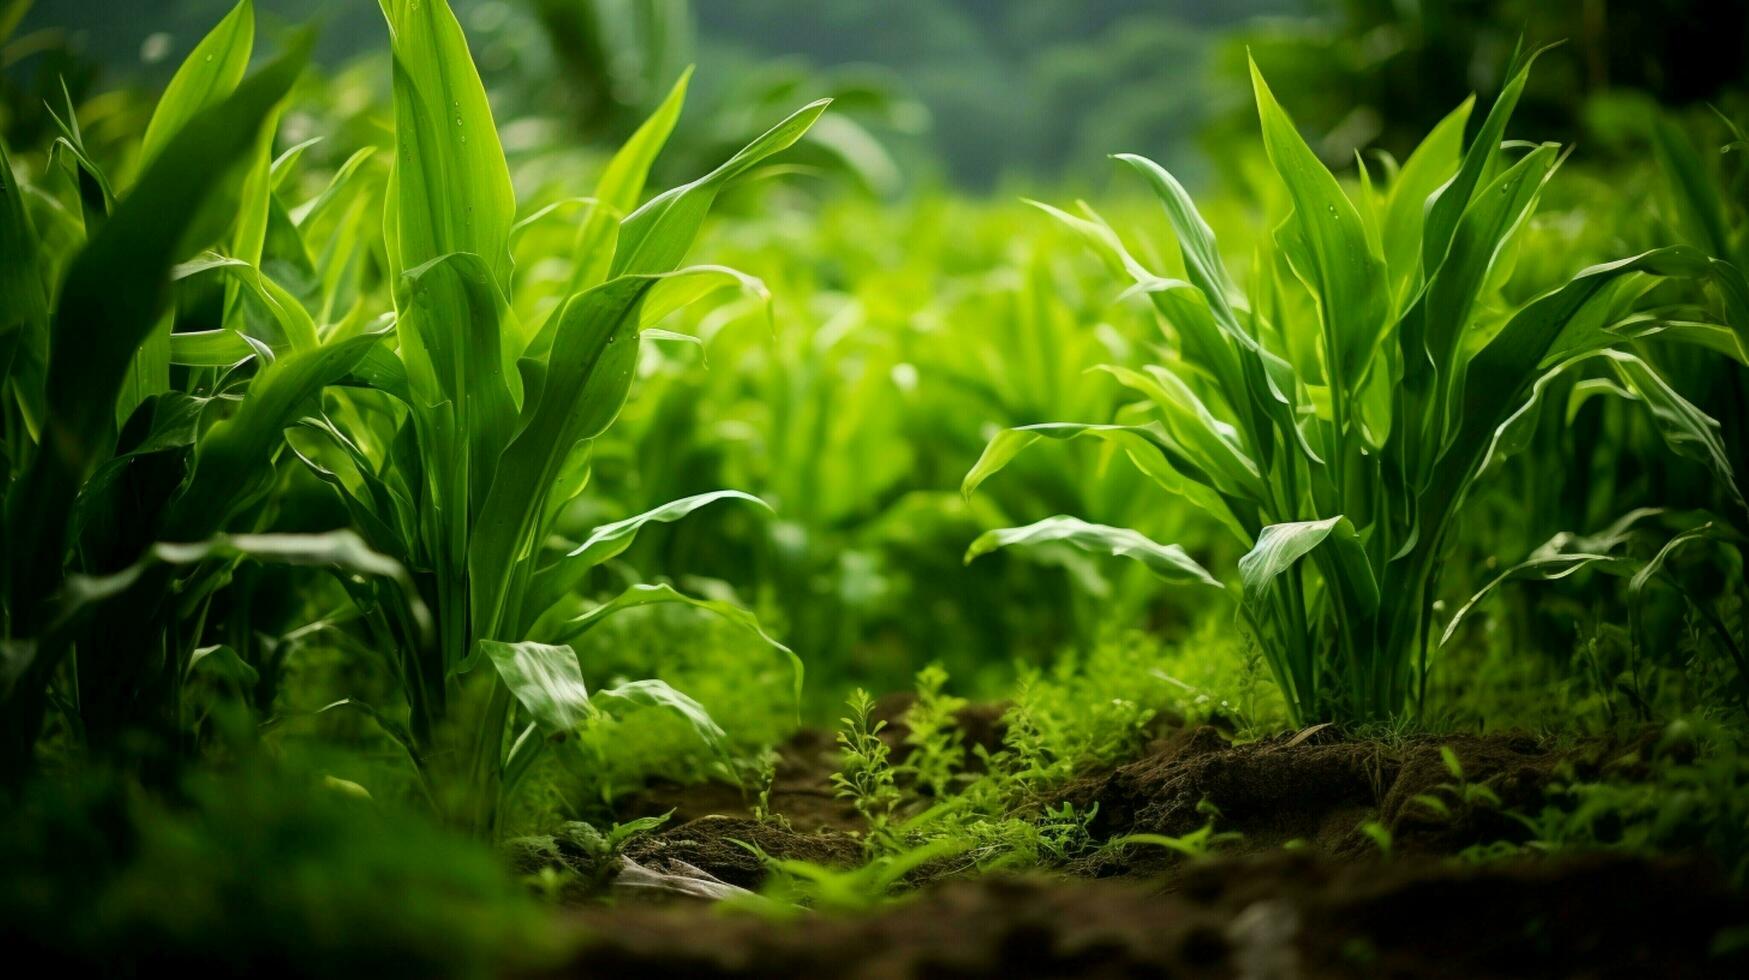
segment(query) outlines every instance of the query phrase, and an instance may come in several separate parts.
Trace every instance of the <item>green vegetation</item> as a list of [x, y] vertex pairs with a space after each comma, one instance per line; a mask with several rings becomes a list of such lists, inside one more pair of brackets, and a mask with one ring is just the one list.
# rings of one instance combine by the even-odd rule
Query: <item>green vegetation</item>
[[[1047, 871], [1046, 889], [1158, 874], [1205, 884], [1241, 855], [1321, 896], [1348, 880], [1326, 866], [1387, 860], [1378, 888], [1418, 888], [1437, 875], [1565, 875], [1564, 861], [1620, 857], [1624, 882], [1677, 855], [1736, 902], [1749, 884], [1749, 592], [1744, 582], [1749, 396], [1749, 153], [1734, 85], [1691, 80], [1714, 105], [1664, 106], [1683, 80], [1564, 97], [1537, 78], [1571, 71], [1571, 51], [1499, 46], [1498, 16], [1465, 17], [1489, 90], [1429, 117], [1425, 92], [1354, 106], [1392, 114], [1365, 137], [1305, 85], [1307, 52], [1400, 40], [1375, 67], [1330, 67], [1349, 86], [1451, 58], [1433, 23], [1353, 5], [1332, 35], [1193, 17], [1194, 29], [1098, 3], [1085, 30], [1032, 3], [998, 33], [1053, 99], [1089, 99], [1108, 49], [1127, 67], [1166, 44], [1192, 51], [1223, 98], [1075, 119], [1065, 147], [1195, 125], [1209, 153], [1115, 153], [1110, 188], [1036, 175], [1020, 194], [945, 189], [913, 178], [917, 107], [901, 79], [794, 63], [707, 81], [752, 56], [695, 40], [685, 3], [387, 1], [344, 57], [250, 0], [207, 23], [160, 90], [95, 87], [51, 32], [17, 33], [31, 3], [0, 0], [0, 63], [26, 67], [0, 76], [0, 915], [22, 947], [84, 970], [129, 966], [489, 974], [564, 967], [625, 896], [702, 898], [782, 924], [814, 910], [862, 923], [932, 886]], [[1247, 126], [1233, 129], [1228, 55], [1249, 38]], [[895, 5], [894, 23], [961, 24], [967, 5]], [[1720, 925], [1703, 955], [1734, 957], [1741, 933]], [[1355, 933], [1342, 949], [1372, 957], [1392, 937]], [[822, 10], [784, 28], [868, 23]], [[1579, 38], [1583, 58], [1614, 51], [1614, 36]], [[1092, 172], [1041, 156], [1033, 173]], [[1240, 944], [1244, 914], [1209, 933]], [[783, 18], [751, 4], [741, 30]]]

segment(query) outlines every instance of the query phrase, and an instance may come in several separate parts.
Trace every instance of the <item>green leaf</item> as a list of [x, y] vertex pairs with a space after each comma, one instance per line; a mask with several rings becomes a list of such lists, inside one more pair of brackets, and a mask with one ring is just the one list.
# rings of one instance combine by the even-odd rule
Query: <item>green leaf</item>
[[724, 600], [703, 599], [683, 594], [666, 584], [635, 584], [612, 599], [561, 625], [562, 638], [567, 641], [574, 640], [608, 617], [624, 610], [659, 604], [682, 604], [713, 613], [751, 633], [775, 650], [785, 655], [791, 665], [793, 676], [793, 692], [799, 706], [801, 695], [804, 667], [795, 651], [768, 635], [752, 612]]
[[[1638, 272], [1677, 277], [1699, 277], [1709, 272], [1708, 259], [1689, 246], [1670, 246], [1586, 269], [1564, 284], [1522, 307], [1469, 362], [1461, 400], [1455, 403], [1452, 418], [1458, 426], [1434, 469], [1429, 485], [1435, 494], [1449, 500], [1463, 497], [1502, 425], [1523, 408], [1525, 398], [1564, 331], [1591, 299], [1621, 277]], [[1427, 505], [1430, 513], [1443, 507]]]
[[1318, 297], [1332, 383], [1356, 390], [1387, 324], [1388, 301], [1384, 263], [1369, 245], [1361, 217], [1332, 174], [1323, 166], [1276, 101], [1254, 62], [1250, 68], [1262, 126], [1265, 148], [1294, 205], [1293, 225], [1304, 248], [1294, 269]]
[[1428, 276], [1443, 263], [1462, 214], [1467, 210], [1477, 188], [1494, 172], [1506, 126], [1526, 85], [1532, 64], [1545, 48], [1523, 57], [1521, 48], [1515, 51], [1508, 79], [1467, 151], [1456, 175], [1428, 202], [1422, 238], [1422, 268]]
[[1246, 603], [1261, 608], [1274, 581], [1303, 557], [1326, 544], [1333, 550], [1339, 581], [1332, 586], [1342, 589], [1358, 602], [1358, 607], [1370, 612], [1378, 608], [1380, 600], [1379, 588], [1358, 533], [1347, 518], [1341, 515], [1327, 519], [1276, 524], [1264, 527], [1256, 544], [1238, 563]]
[[1668, 117], [1659, 114], [1652, 128], [1652, 143], [1661, 169], [1664, 173], [1690, 243], [1704, 250], [1714, 258], [1727, 259], [1732, 256], [1731, 237], [1717, 187], [1701, 158], [1682, 129]]
[[481, 639], [479, 645], [510, 691], [549, 738], [564, 739], [593, 714], [576, 653], [570, 646], [526, 642], [510, 643]]
[[479, 255], [502, 293], [510, 290], [509, 234], [515, 219], [514, 192], [489, 103], [462, 30], [446, 0], [380, 0], [391, 34], [395, 115], [395, 158], [384, 222], [393, 276], [454, 252]]
[[40, 260], [42, 247], [25, 206], [25, 189], [15, 176], [4, 141], [0, 139], [0, 252], [10, 259], [0, 263], [0, 397], [16, 400], [33, 439], [40, 431], [45, 394], [43, 384], [49, 349], [48, 303]]
[[559, 315], [552, 349], [545, 363], [523, 361], [539, 382], [530, 382], [517, 433], [500, 456], [468, 546], [467, 563], [471, 580], [470, 600], [475, 628], [488, 638], [502, 630], [519, 631], [521, 624], [510, 622], [521, 611], [511, 606], [518, 562], [531, 554], [547, 508], [547, 496], [576, 445], [601, 433], [616, 416], [629, 391], [638, 348], [638, 311], [655, 279], [651, 277], [617, 277], [572, 299]]
[[628, 682], [597, 692], [591, 700], [599, 707], [602, 702], [618, 702], [628, 705], [665, 710], [678, 714], [705, 745], [720, 756], [727, 756], [728, 738], [726, 733], [699, 702], [658, 679], [648, 679]]
[[242, 81], [252, 53], [255, 21], [252, 0], [242, 0], [197, 45], [176, 71], [158, 102], [144, 135], [141, 151], [141, 167], [147, 167], [167, 147], [173, 137], [199, 112], [228, 98]]
[[1131, 529], [1088, 523], [1070, 516], [1056, 516], [1022, 527], [997, 529], [985, 532], [972, 542], [965, 555], [966, 563], [1000, 548], [1037, 545], [1060, 542], [1087, 552], [1129, 558], [1140, 562], [1157, 576], [1169, 582], [1204, 585], [1219, 589], [1224, 586], [1177, 545], [1162, 545]]
[[1414, 285], [1417, 273], [1421, 271], [1423, 230], [1429, 199], [1455, 175], [1463, 149], [1464, 131], [1476, 100], [1473, 95], [1438, 123], [1405, 162], [1392, 183], [1382, 231], [1382, 250], [1391, 279], [1393, 297], [1401, 300]]
[[1150, 397], [1162, 418], [1174, 448], [1207, 474], [1214, 489], [1223, 494], [1261, 500], [1267, 497], [1257, 465], [1239, 445], [1232, 426], [1218, 420], [1183, 380], [1169, 370], [1151, 364], [1145, 373], [1116, 365], [1098, 365], [1096, 369], [1109, 373], [1122, 384]]
[[61, 289], [47, 374], [44, 441], [51, 449], [34, 457], [29, 471], [13, 488], [6, 502], [13, 590], [29, 579], [11, 606], [15, 626], [28, 632], [35, 603], [55, 586], [65, 547], [66, 516], [76, 489], [111, 450], [114, 437], [114, 407], [131, 359], [169, 304], [170, 268], [213, 230], [211, 207], [253, 145], [260, 126], [300, 73], [308, 51], [307, 40], [241, 85], [231, 97], [195, 115], [175, 134], [99, 232], [74, 259]]
[[721, 188], [769, 157], [791, 146], [802, 137], [831, 102], [825, 98], [806, 105], [743, 148], [721, 166], [702, 177], [658, 195], [624, 220], [620, 227], [618, 242], [610, 272], [610, 279], [629, 274], [659, 274], [674, 270], [683, 260]]
[[578, 234], [570, 291], [575, 292], [603, 281], [613, 261], [620, 221], [635, 210], [641, 201], [650, 168], [671, 134], [683, 108], [692, 70], [689, 66], [680, 76], [665, 99], [650, 116], [617, 151], [597, 182], [593, 206]]
[[[466, 507], [471, 515], [483, 504], [494, 473], [494, 464], [515, 435], [519, 378], [515, 370], [517, 343], [514, 330], [506, 329], [509, 307], [486, 262], [475, 254], [455, 254], [438, 257], [403, 273], [403, 292], [396, 302], [401, 312], [396, 331], [416, 408], [448, 403], [454, 414], [453, 427], [466, 438], [466, 456], [433, 459], [434, 470], [464, 472], [469, 480]], [[434, 444], [428, 454], [442, 450]], [[445, 501], [463, 507], [464, 501]]]
[[381, 338], [365, 335], [288, 355], [263, 368], [233, 417], [215, 423], [198, 445], [193, 472], [165, 518], [165, 535], [173, 540], [195, 540], [220, 530], [242, 507], [269, 488], [275, 476], [270, 461], [284, 443], [284, 430], [294, 423], [313, 397], [324, 387], [343, 379]]
[[209, 672], [216, 671], [219, 676], [253, 687], [258, 681], [259, 675], [255, 668], [244, 662], [235, 649], [226, 644], [196, 648], [190, 655], [184, 677], [191, 676], [196, 668], [205, 665], [204, 669]]
[[1707, 466], [1714, 478], [1740, 509], [1749, 512], [1728, 452], [1722, 437], [1720, 423], [1683, 397], [1647, 362], [1627, 352], [1607, 351], [1604, 356], [1622, 384], [1643, 402], [1651, 413], [1657, 429], [1668, 447], [1678, 455], [1698, 461]]
[[[297, 350], [313, 349], [318, 343], [316, 326], [310, 314], [294, 296], [248, 261], [208, 252], [194, 260], [179, 265], [172, 270], [172, 278], [180, 282], [208, 272], [218, 272], [248, 291], [268, 312], [281, 332], [279, 343], [269, 345], [279, 349], [289, 348]], [[179, 348], [187, 353], [196, 342], [178, 340], [179, 334], [168, 334], [171, 352]], [[203, 333], [241, 335], [239, 331], [222, 329]], [[216, 340], [200, 343], [224, 343]]]
[[770, 511], [769, 505], [756, 496], [733, 490], [717, 490], [672, 501], [641, 514], [595, 528], [581, 544], [538, 572], [531, 587], [531, 612], [543, 611], [580, 583], [589, 570], [618, 555], [631, 545], [639, 531], [649, 523], [673, 523], [712, 503], [730, 499], [748, 501]]
[[1495, 262], [1509, 238], [1534, 209], [1536, 198], [1557, 163], [1558, 146], [1546, 143], [1522, 158], [1488, 186], [1461, 218], [1444, 262], [1429, 281], [1425, 301], [1425, 346], [1437, 374], [1450, 390], [1462, 382], [1458, 357], [1473, 311], [1484, 296], [1484, 288]]
[[412, 615], [429, 625], [411, 578], [401, 563], [374, 551], [355, 533], [345, 529], [313, 534], [282, 533], [218, 535], [200, 541], [155, 543], [133, 564], [118, 572], [101, 576], [69, 575], [58, 609], [58, 618], [63, 621], [89, 614], [95, 605], [123, 595], [142, 582], [150, 583], [149, 574], [164, 568], [184, 569], [210, 561], [246, 560], [262, 564], [324, 568], [343, 573], [393, 581], [406, 594]]
[[1177, 461], [1167, 456], [1169, 440], [1159, 422], [1144, 425], [1106, 425], [1071, 423], [1045, 423], [1002, 430], [991, 439], [977, 462], [962, 481], [962, 495], [969, 498], [981, 483], [1005, 467], [1022, 452], [1042, 439], [1067, 440], [1086, 436], [1109, 443], [1122, 450], [1136, 468], [1167, 492], [1183, 498], [1217, 519], [1248, 546], [1255, 535], [1234, 512], [1229, 502], [1209, 486], [1185, 474]]
[[1628, 513], [1597, 534], [1584, 536], [1562, 531], [1537, 548], [1526, 560], [1508, 568], [1486, 584], [1454, 613], [1441, 635], [1439, 645], [1447, 644], [1475, 608], [1502, 586], [1510, 581], [1526, 579], [1549, 581], [1565, 578], [1585, 569], [1596, 566], [1622, 574], [1629, 574], [1640, 565], [1617, 551], [1631, 540], [1640, 522], [1665, 513], [1658, 508], [1639, 508]]

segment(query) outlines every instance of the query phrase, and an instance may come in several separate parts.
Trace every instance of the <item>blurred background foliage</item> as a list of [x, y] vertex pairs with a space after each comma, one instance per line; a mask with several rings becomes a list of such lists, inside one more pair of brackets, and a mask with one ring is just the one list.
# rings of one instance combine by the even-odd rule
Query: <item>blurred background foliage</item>
[[[1749, 41], [1749, 6], [1735, 0], [993, 0], [889, 0], [880, 4], [752, 0], [457, 0], [489, 89], [499, 104], [556, 119], [585, 139], [617, 144], [649, 110], [685, 64], [699, 64], [680, 151], [663, 162], [681, 173], [737, 138], [774, 101], [829, 94], [840, 102], [814, 139], [816, 153], [856, 160], [860, 177], [882, 192], [922, 179], [987, 191], [1011, 177], [1103, 182], [1105, 154], [1130, 150], [1156, 159], [1196, 184], [1252, 133], [1254, 119], [1243, 74], [1247, 49], [1280, 91], [1285, 105], [1329, 161], [1347, 162], [1357, 148], [1383, 148], [1399, 157], [1467, 93], [1493, 94], [1520, 35], [1533, 44], [1564, 42], [1540, 61], [1515, 123], [1525, 132], [1567, 143], [1584, 136], [1591, 151], [1633, 152], [1622, 125], [1648, 100], [1679, 107], [1718, 101], [1743, 80]], [[201, 33], [230, 6], [225, 0], [40, 0], [24, 14], [6, 53], [8, 130], [17, 142], [47, 121], [41, 99], [64, 78], [75, 99], [128, 82], [160, 85]], [[313, 19], [324, 26], [319, 56], [332, 66], [380, 46], [376, 5], [358, 0], [263, 0], [261, 17], [269, 36]]]

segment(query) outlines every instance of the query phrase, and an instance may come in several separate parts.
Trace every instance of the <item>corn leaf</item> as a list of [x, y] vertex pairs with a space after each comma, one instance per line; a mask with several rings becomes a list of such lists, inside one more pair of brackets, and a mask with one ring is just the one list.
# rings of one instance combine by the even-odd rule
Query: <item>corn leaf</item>
[[1162, 545], [1131, 529], [1089, 523], [1070, 516], [1055, 516], [1023, 527], [1005, 528], [986, 531], [973, 541], [963, 557], [967, 563], [1001, 548], [1034, 546], [1059, 542], [1090, 553], [1105, 554], [1137, 560], [1161, 579], [1174, 583], [1206, 585], [1218, 589], [1223, 588], [1221, 583], [1177, 545]]

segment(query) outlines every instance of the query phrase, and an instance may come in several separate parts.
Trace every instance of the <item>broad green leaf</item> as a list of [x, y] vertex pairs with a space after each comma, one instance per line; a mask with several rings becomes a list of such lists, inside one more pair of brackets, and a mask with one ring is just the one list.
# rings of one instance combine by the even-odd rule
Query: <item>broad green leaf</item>
[[1110, 374], [1122, 384], [1151, 398], [1163, 418], [1173, 446], [1210, 478], [1213, 488], [1221, 493], [1257, 500], [1264, 499], [1266, 495], [1256, 463], [1244, 453], [1231, 426], [1217, 419], [1183, 380], [1170, 371], [1152, 364], [1144, 373], [1118, 365], [1100, 365], [1096, 368]]
[[1454, 613], [1441, 635], [1439, 645], [1445, 645], [1479, 604], [1508, 582], [1527, 579], [1549, 581], [1565, 578], [1587, 568], [1598, 567], [1619, 574], [1629, 574], [1641, 565], [1618, 551], [1630, 540], [1640, 522], [1665, 513], [1658, 508], [1640, 508], [1627, 513], [1602, 531], [1592, 535], [1579, 535], [1572, 532], [1560, 532], [1538, 547], [1526, 560], [1507, 569], [1488, 582]]
[[1426, 345], [1437, 371], [1449, 381], [1457, 366], [1457, 354], [1472, 312], [1480, 300], [1492, 266], [1509, 238], [1533, 210], [1539, 191], [1556, 166], [1558, 146], [1544, 143], [1505, 171], [1482, 192], [1461, 218], [1444, 262], [1428, 281], [1426, 307]]
[[502, 629], [518, 629], [512, 620], [520, 611], [509, 606], [520, 574], [516, 565], [531, 556], [547, 506], [547, 495], [576, 445], [601, 433], [616, 416], [629, 391], [638, 348], [638, 324], [641, 305], [655, 279], [651, 277], [619, 277], [572, 298], [558, 317], [551, 351], [545, 363], [524, 360], [527, 394], [516, 434], [500, 456], [468, 546], [467, 561], [472, 584], [470, 599], [475, 628], [488, 638]]
[[172, 333], [170, 340], [170, 363], [177, 365], [198, 367], [225, 368], [233, 366], [259, 353], [242, 333], [228, 329]]
[[743, 148], [720, 166], [704, 176], [658, 195], [625, 219], [620, 226], [619, 237], [609, 275], [613, 278], [630, 274], [657, 274], [671, 272], [683, 261], [718, 193], [724, 186], [764, 160], [798, 142], [831, 102], [820, 100], [803, 107]]
[[1219, 252], [1215, 236], [1188, 193], [1171, 173], [1147, 158], [1131, 154], [1120, 154], [1115, 158], [1127, 163], [1148, 180], [1157, 197], [1164, 206], [1177, 238], [1189, 281], [1203, 293], [1217, 321], [1231, 334], [1244, 334], [1227, 293], [1232, 284]]
[[1183, 498], [1212, 516], [1234, 533], [1241, 542], [1250, 545], [1254, 534], [1234, 512], [1229, 502], [1207, 484], [1186, 474], [1180, 460], [1174, 460], [1168, 454], [1169, 439], [1158, 422], [1141, 425], [1108, 425], [1069, 423], [1045, 423], [1002, 430], [991, 439], [977, 462], [962, 481], [962, 495], [969, 498], [981, 483], [1005, 467], [1022, 452], [1042, 439], [1067, 440], [1086, 436], [1107, 442], [1122, 450], [1138, 470], [1167, 492]]
[[25, 205], [25, 188], [17, 181], [4, 141], [0, 139], [0, 253], [10, 258], [0, 264], [0, 397], [15, 400], [33, 437], [39, 433], [45, 395], [42, 388], [48, 356], [49, 338], [48, 304], [39, 256], [41, 246]]
[[1712, 278], [1720, 293], [1726, 322], [1736, 334], [1740, 347], [1749, 352], [1749, 280], [1736, 264], [1715, 258], [1710, 263]]
[[700, 265], [689, 267], [689, 275], [665, 277], [652, 288], [643, 305], [639, 321], [645, 329], [723, 289], [734, 287], [765, 304], [769, 320], [771, 295], [762, 281], [738, 270], [724, 266]]
[[480, 646], [506, 686], [550, 739], [561, 740], [575, 732], [593, 713], [576, 653], [570, 646], [523, 642], [511, 643], [481, 639]]
[[[453, 425], [466, 436], [466, 457], [434, 460], [434, 469], [447, 472], [451, 466], [468, 476], [466, 510], [471, 515], [482, 505], [494, 474], [494, 464], [515, 433], [520, 380], [515, 369], [516, 330], [506, 328], [509, 306], [483, 259], [470, 253], [440, 256], [404, 273], [397, 333], [412, 392], [418, 406], [449, 404], [454, 412]], [[463, 500], [446, 502], [464, 507]]]
[[1319, 461], [1294, 424], [1294, 396], [1297, 386], [1291, 366], [1261, 345], [1239, 322], [1226, 294], [1228, 282], [1213, 235], [1180, 184], [1168, 172], [1142, 157], [1119, 156], [1149, 179], [1171, 220], [1192, 281], [1185, 283], [1156, 276], [1134, 259], [1105, 222], [1078, 217], [1036, 202], [1030, 202], [1075, 230], [1101, 254], [1109, 265], [1135, 282], [1132, 290], [1146, 294], [1160, 315], [1179, 332], [1184, 357], [1214, 377], [1242, 425], [1255, 461], [1268, 465], [1277, 433], [1288, 433], [1311, 461]]
[[589, 570], [618, 555], [631, 545], [639, 531], [649, 523], [673, 523], [712, 503], [730, 499], [748, 501], [770, 511], [769, 505], [756, 496], [733, 490], [719, 490], [678, 499], [632, 517], [595, 528], [582, 543], [536, 573], [531, 588], [531, 614], [542, 612], [581, 582]]
[[1659, 114], [1652, 128], [1652, 143], [1690, 243], [1718, 259], [1728, 259], [1732, 256], [1731, 237], [1717, 187], [1701, 158], [1682, 129], [1665, 115]]
[[1387, 325], [1388, 299], [1384, 262], [1369, 246], [1361, 218], [1337, 181], [1317, 158], [1273, 96], [1254, 62], [1251, 71], [1266, 150], [1294, 205], [1293, 223], [1304, 251], [1295, 264], [1296, 271], [1317, 296], [1333, 383], [1355, 390]]
[[613, 261], [620, 221], [635, 210], [641, 201], [650, 168], [671, 134], [682, 110], [692, 70], [689, 66], [681, 75], [668, 95], [651, 115], [616, 152], [596, 184], [593, 206], [578, 234], [570, 291], [575, 292], [597, 284], [605, 278]]
[[515, 220], [515, 197], [491, 109], [462, 30], [446, 0], [380, 0], [391, 35], [395, 116], [395, 160], [384, 224], [390, 244], [391, 272], [396, 275], [452, 253], [479, 255], [502, 293], [510, 291], [509, 231]]
[[147, 167], [167, 147], [171, 139], [199, 112], [229, 97], [243, 79], [252, 53], [255, 22], [253, 0], [243, 0], [202, 39], [179, 67], [160, 98], [145, 132], [141, 152], [141, 167]]
[[1391, 280], [1393, 297], [1401, 302], [1413, 287], [1421, 270], [1423, 231], [1428, 200], [1455, 175], [1462, 152], [1465, 127], [1476, 100], [1472, 95], [1437, 125], [1408, 158], [1392, 182], [1382, 233], [1382, 249]]
[[599, 707], [604, 702], [667, 710], [679, 715], [706, 746], [719, 755], [726, 755], [729, 737], [699, 702], [658, 679], [647, 679], [628, 682], [596, 692], [591, 700]]
[[397, 585], [406, 599], [410, 613], [428, 630], [430, 622], [407, 570], [398, 562], [374, 551], [355, 533], [345, 529], [313, 534], [284, 533], [217, 535], [203, 540], [186, 542], [160, 542], [151, 546], [135, 563], [118, 572], [103, 576], [69, 575], [58, 608], [58, 618], [63, 621], [92, 613], [96, 605], [123, 595], [162, 569], [182, 569], [208, 562], [249, 561], [261, 564], [325, 568], [340, 573], [384, 579]]
[[[178, 70], [160, 100], [145, 134], [141, 155], [142, 164], [152, 161], [179, 129], [198, 112], [229, 96], [242, 80], [252, 53], [254, 29], [253, 0], [244, 0], [199, 43]], [[226, 250], [252, 264], [259, 262], [266, 232], [271, 184], [271, 149], [279, 111], [276, 106], [258, 128], [241, 183]], [[147, 397], [169, 391], [171, 319], [163, 317], [137, 351], [115, 408], [118, 425]], [[233, 281], [226, 288], [226, 316], [234, 316], [240, 285]]]
[[197, 648], [191, 653], [185, 672], [185, 677], [192, 676], [195, 669], [199, 666], [206, 672], [251, 686], [259, 681], [259, 673], [242, 659], [235, 649], [228, 645], [216, 645]]
[[1466, 152], [1456, 175], [1440, 189], [1428, 203], [1422, 238], [1422, 268], [1428, 276], [1443, 262], [1462, 214], [1468, 208], [1477, 188], [1494, 172], [1506, 126], [1526, 85], [1532, 64], [1545, 48], [1522, 57], [1522, 40], [1508, 71], [1508, 79]]
[[[269, 346], [302, 350], [314, 348], [318, 343], [316, 326], [309, 312], [284, 288], [262, 273], [253, 263], [240, 259], [209, 252], [194, 260], [179, 265], [172, 270], [172, 278], [180, 282], [204, 273], [213, 272], [223, 275], [249, 292], [267, 311], [281, 331], [280, 342]], [[179, 346], [176, 334], [167, 334], [171, 350]], [[236, 330], [223, 329], [212, 333], [239, 334]], [[186, 349], [191, 342], [183, 341], [180, 345]]]
[[1354, 524], [1341, 515], [1327, 519], [1276, 524], [1263, 528], [1256, 544], [1238, 563], [1246, 604], [1260, 608], [1265, 603], [1268, 589], [1301, 558], [1326, 545], [1332, 549], [1340, 580], [1332, 586], [1348, 591], [1367, 612], [1377, 610], [1380, 600], [1379, 587]]
[[1022, 527], [997, 529], [985, 532], [972, 542], [964, 557], [966, 563], [1000, 548], [1033, 546], [1059, 542], [1087, 552], [1129, 558], [1141, 563], [1156, 575], [1168, 582], [1205, 585], [1219, 589], [1224, 586], [1177, 545], [1161, 545], [1132, 529], [1088, 523], [1070, 516], [1056, 516]]

